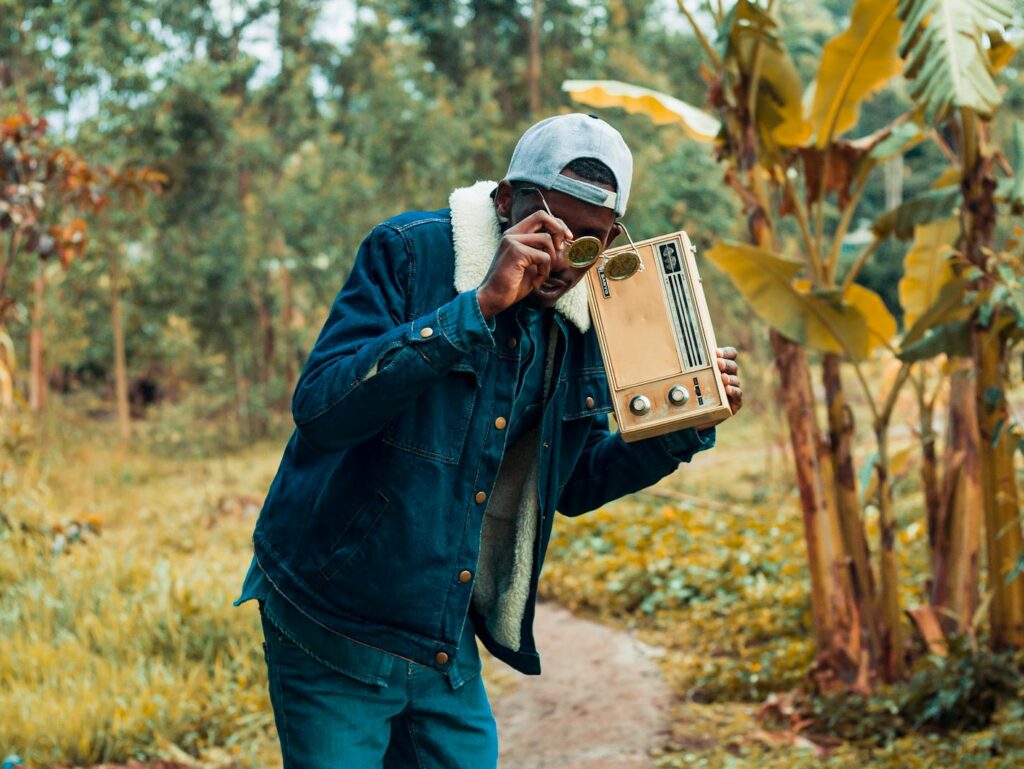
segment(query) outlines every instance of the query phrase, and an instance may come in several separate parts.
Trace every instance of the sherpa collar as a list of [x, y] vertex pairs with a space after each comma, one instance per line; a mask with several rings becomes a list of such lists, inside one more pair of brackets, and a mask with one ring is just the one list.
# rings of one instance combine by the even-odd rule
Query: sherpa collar
[[[492, 181], [479, 181], [472, 186], [457, 189], [451, 193], [449, 200], [452, 221], [455, 258], [454, 285], [457, 292], [469, 291], [483, 282], [499, 244], [501, 233], [493, 201], [490, 194], [497, 184]], [[590, 329], [587, 289], [582, 280], [556, 302], [555, 309], [576, 326], [583, 334]]]

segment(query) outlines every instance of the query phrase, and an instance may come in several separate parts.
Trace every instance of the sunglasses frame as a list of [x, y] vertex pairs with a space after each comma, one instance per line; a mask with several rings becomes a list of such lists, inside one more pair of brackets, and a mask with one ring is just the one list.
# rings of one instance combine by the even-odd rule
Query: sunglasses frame
[[[591, 267], [600, 257], [608, 262], [600, 268], [611, 281], [625, 280], [645, 269], [642, 259], [629, 233], [622, 221], [618, 219], [617, 223], [625, 234], [632, 250], [620, 253], [610, 258], [604, 255], [605, 247], [597, 237], [587, 235], [564, 243], [566, 259], [575, 267]], [[545, 210], [550, 216], [555, 217], [538, 187], [522, 187], [517, 190], [524, 194], [537, 194], [540, 198]], [[574, 260], [572, 254], [574, 250], [588, 252], [584, 259]], [[629, 264], [625, 270], [613, 268], [617, 264], [621, 265], [625, 263]]]

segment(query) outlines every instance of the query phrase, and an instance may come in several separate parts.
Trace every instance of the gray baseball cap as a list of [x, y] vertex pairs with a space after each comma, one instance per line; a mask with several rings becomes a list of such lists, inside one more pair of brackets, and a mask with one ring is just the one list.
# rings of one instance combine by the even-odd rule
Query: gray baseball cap
[[[595, 116], [575, 113], [547, 118], [530, 127], [520, 139], [512, 155], [506, 179], [510, 181], [527, 181], [546, 189], [555, 189], [589, 203], [613, 209], [618, 217], [625, 213], [630, 188], [633, 165], [631, 153], [620, 133], [606, 122]], [[560, 173], [569, 163], [580, 158], [591, 158], [601, 161], [612, 171], [617, 183], [617, 191], [613, 192], [593, 184], [571, 178]]]

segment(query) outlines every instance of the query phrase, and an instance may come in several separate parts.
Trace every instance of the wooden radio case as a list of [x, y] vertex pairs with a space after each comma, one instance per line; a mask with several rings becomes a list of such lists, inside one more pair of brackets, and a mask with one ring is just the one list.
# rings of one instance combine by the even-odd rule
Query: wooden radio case
[[[604, 258], [587, 275], [591, 314], [598, 337], [614, 406], [614, 412], [623, 440], [630, 442], [690, 427], [706, 427], [722, 422], [732, 414], [717, 361], [715, 337], [695, 259], [695, 251], [686, 233], [681, 231], [635, 243], [643, 268], [625, 280], [610, 280], [606, 274]], [[632, 244], [607, 250], [606, 257], [633, 250]]]

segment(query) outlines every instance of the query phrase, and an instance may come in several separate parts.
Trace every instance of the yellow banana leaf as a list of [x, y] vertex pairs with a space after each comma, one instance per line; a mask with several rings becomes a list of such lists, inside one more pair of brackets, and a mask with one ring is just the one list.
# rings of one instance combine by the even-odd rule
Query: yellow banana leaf
[[825, 45], [815, 86], [814, 101], [810, 116], [818, 148], [824, 148], [837, 136], [857, 125], [861, 103], [901, 71], [903, 63], [898, 54], [900, 39], [901, 22], [896, 16], [897, 0], [858, 0], [852, 9], [849, 27]]
[[781, 333], [796, 342], [826, 352], [845, 353], [857, 361], [866, 358], [872, 349], [895, 334], [895, 323], [877, 294], [858, 286], [849, 291], [845, 302], [810, 292], [810, 283], [794, 279], [804, 263], [749, 244], [722, 241], [708, 252], [706, 256], [728, 276], [753, 309], [762, 319]]
[[845, 302], [858, 310], [866, 319], [870, 336], [869, 341], [869, 351], [892, 341], [897, 331], [897, 323], [895, 318], [889, 311], [881, 297], [873, 291], [854, 282], [849, 288], [844, 298]]
[[811, 137], [811, 125], [804, 117], [803, 102], [803, 86], [794, 62], [777, 33], [778, 23], [771, 14], [750, 0], [739, 0], [728, 15], [728, 43], [724, 58], [725, 68], [751, 78], [756, 69], [759, 77], [755, 99], [755, 107], [759, 133], [768, 152], [775, 152], [774, 144], [784, 147], [802, 146]]
[[904, 276], [899, 283], [898, 289], [900, 301], [904, 311], [905, 327], [910, 328], [925, 311], [935, 304], [943, 287], [956, 277], [949, 256], [955, 252], [953, 245], [960, 236], [960, 224], [957, 219], [951, 218], [918, 225], [914, 229], [914, 242], [904, 259]]
[[720, 122], [708, 113], [667, 94], [619, 81], [571, 80], [563, 82], [562, 89], [579, 103], [598, 108], [615, 107], [622, 108], [631, 113], [643, 114], [659, 125], [680, 124], [691, 138], [703, 142], [713, 141], [720, 129]]
[[1018, 53], [1018, 49], [1013, 44], [1006, 40], [1001, 31], [997, 30], [989, 30], [988, 35], [990, 44], [988, 50], [989, 59], [993, 72], [999, 72], [1007, 66]]

